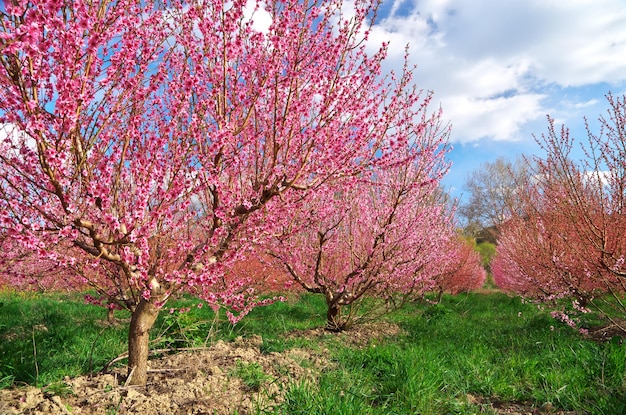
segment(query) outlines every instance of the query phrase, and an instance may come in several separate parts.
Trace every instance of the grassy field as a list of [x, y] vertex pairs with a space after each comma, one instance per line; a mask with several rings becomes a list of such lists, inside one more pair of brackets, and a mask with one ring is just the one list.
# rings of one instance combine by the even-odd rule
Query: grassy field
[[[442, 303], [432, 306], [414, 304], [386, 318], [402, 327], [404, 334], [392, 338], [376, 339], [361, 347], [342, 344], [330, 332], [313, 345], [302, 337], [284, 336], [291, 331], [323, 326], [325, 313], [323, 301], [310, 295], [255, 310], [238, 325], [216, 324], [209, 308], [198, 309], [193, 299], [181, 300], [176, 306], [191, 306], [191, 312], [184, 314], [163, 312], [153, 332], [154, 348], [165, 347], [200, 346], [218, 339], [228, 340], [241, 335], [262, 334], [264, 352], [281, 351], [295, 347], [328, 348], [334, 369], [324, 371], [316, 384], [293, 384], [289, 386], [284, 404], [277, 412], [287, 414], [412, 414], [453, 414], [490, 413], [484, 408], [513, 403], [579, 413], [606, 414], [626, 414], [626, 347], [618, 337], [601, 344], [587, 339], [555, 320], [535, 305], [499, 293], [444, 296]], [[117, 316], [123, 323], [116, 326], [105, 325], [106, 310], [82, 303], [77, 296], [0, 293], [0, 388], [27, 383], [51, 388], [64, 377], [99, 370], [110, 360], [125, 351], [127, 315], [119, 311]]]

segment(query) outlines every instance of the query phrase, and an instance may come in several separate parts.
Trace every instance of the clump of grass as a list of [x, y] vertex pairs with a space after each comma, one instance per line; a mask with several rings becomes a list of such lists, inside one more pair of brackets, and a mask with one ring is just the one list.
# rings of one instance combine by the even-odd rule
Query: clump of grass
[[[3, 389], [8, 388], [14, 385], [14, 381], [15, 377], [12, 375], [5, 375], [2, 377], [0, 377], [0, 389]], [[11, 366], [6, 368], [8, 370], [12, 370]]]
[[207, 347], [211, 343], [217, 330], [219, 330], [219, 314], [215, 316], [212, 310], [209, 314], [197, 311], [197, 307], [181, 307], [176, 309], [172, 308], [168, 309], [162, 311], [152, 335], [152, 347], [161, 349], [166, 348]]
[[58, 396], [67, 396], [73, 394], [72, 387], [61, 381], [57, 381], [52, 383], [51, 383], [43, 388], [43, 391], [46, 393]]
[[255, 392], [258, 392], [263, 384], [267, 381], [271, 380], [271, 376], [265, 373], [261, 365], [255, 362], [244, 362], [240, 360], [237, 360], [236, 364], [229, 374], [240, 379], [246, 387], [248, 389]]

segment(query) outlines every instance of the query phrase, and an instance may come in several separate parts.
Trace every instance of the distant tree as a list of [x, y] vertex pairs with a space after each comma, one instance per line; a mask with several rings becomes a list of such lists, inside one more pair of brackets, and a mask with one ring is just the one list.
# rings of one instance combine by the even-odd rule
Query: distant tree
[[[550, 119], [548, 133], [538, 140], [545, 152], [545, 157], [535, 159], [531, 178], [524, 188], [523, 209], [519, 214], [510, 218], [503, 226], [493, 265], [494, 278], [499, 285], [506, 289], [544, 300], [573, 296], [573, 305], [581, 311], [593, 309], [610, 318], [618, 313], [621, 317], [615, 323], [626, 329], [621, 321], [626, 317], [626, 304], [624, 300], [626, 293], [626, 240], [623, 236], [626, 231], [626, 112], [626, 97], [616, 98], [609, 94], [607, 98], [609, 105], [608, 117], [599, 117], [600, 132], [596, 135], [587, 124], [587, 141], [577, 143], [564, 126], [558, 132], [554, 126], [554, 120]], [[573, 161], [572, 152], [576, 143], [581, 145], [585, 157], [579, 162]]]
[[29, 290], [44, 292], [51, 290], [70, 290], [76, 288], [85, 287], [76, 276], [68, 275], [67, 270], [58, 267], [54, 261], [42, 259], [7, 236], [2, 236], [0, 232], [0, 267], [0, 287], [10, 287], [14, 289], [26, 291]]
[[459, 205], [458, 213], [465, 221], [465, 225], [471, 234], [494, 244], [498, 227], [510, 216], [510, 212], [515, 211], [519, 203], [518, 185], [528, 173], [527, 163], [522, 159], [512, 162], [499, 157], [496, 161], [483, 163], [480, 167], [468, 175], [463, 189], [468, 193], [468, 199]]
[[445, 291], [454, 295], [475, 290], [483, 287], [486, 280], [487, 274], [486, 270], [482, 265], [480, 253], [477, 251], [475, 241], [458, 235], [455, 237], [451, 237], [444, 248], [445, 255], [436, 263], [432, 264], [432, 274], [434, 278], [434, 291], [438, 291], [440, 300]]
[[333, 331], [343, 331], [364, 318], [358, 312], [369, 301], [381, 300], [379, 305], [364, 317], [368, 319], [401, 305], [407, 300], [419, 298], [433, 289], [434, 276], [427, 273], [428, 265], [444, 255], [441, 239], [449, 234], [450, 225], [445, 225], [446, 217], [442, 206], [428, 203], [428, 190], [419, 187], [420, 183], [405, 183], [401, 186], [386, 182], [373, 184], [364, 181], [346, 189], [330, 192], [307, 205], [307, 209], [299, 212], [288, 223], [283, 234], [277, 236], [269, 252], [283, 265], [296, 284], [309, 292], [323, 295], [327, 305], [327, 328]]
[[369, 319], [398, 307], [407, 301], [420, 298], [426, 293], [438, 289], [437, 283], [443, 284], [443, 289], [457, 292], [472, 287], [473, 272], [484, 273], [479, 264], [458, 242], [452, 211], [445, 199], [440, 197], [439, 180], [446, 171], [444, 138], [435, 128], [437, 118], [424, 119], [425, 125], [415, 129], [423, 132], [410, 143], [411, 159], [392, 168], [376, 169], [356, 178], [353, 183], [340, 182], [337, 187], [330, 187], [286, 219], [283, 231], [274, 238], [268, 249], [272, 256], [283, 265], [296, 283], [309, 292], [323, 295], [327, 305], [327, 329], [341, 331], [364, 319]]

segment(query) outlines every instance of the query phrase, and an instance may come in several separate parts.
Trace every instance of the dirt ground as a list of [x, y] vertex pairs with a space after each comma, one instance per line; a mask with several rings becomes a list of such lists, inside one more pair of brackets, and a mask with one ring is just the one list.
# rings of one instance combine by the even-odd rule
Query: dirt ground
[[[26, 387], [0, 391], [0, 415], [27, 414], [31, 415], [58, 414], [121, 415], [140, 414], [211, 415], [256, 413], [260, 409], [269, 411], [282, 402], [286, 385], [292, 382], [315, 382], [320, 372], [332, 364], [328, 359], [328, 351], [322, 350], [291, 349], [282, 353], [260, 353], [263, 340], [259, 335], [248, 338], [239, 338], [232, 342], [219, 341], [210, 348], [173, 354], [150, 360], [149, 381], [146, 387], [124, 386], [126, 371], [122, 368], [114, 369], [110, 372], [63, 380], [65, 393], [55, 394], [40, 388]], [[368, 324], [338, 335], [343, 342], [359, 346], [364, 345], [374, 337], [399, 335], [399, 327], [387, 324]], [[237, 375], [236, 368], [251, 365], [260, 366], [265, 375], [259, 385], [252, 387], [244, 382], [245, 375]], [[309, 338], [312, 342], [327, 333], [323, 328], [294, 332], [289, 336]]]
[[[63, 386], [64, 393], [53, 393], [48, 390], [32, 387], [0, 390], [0, 415], [99, 414], [193, 415], [254, 414], [260, 410], [269, 412], [282, 402], [287, 385], [292, 382], [315, 382], [321, 371], [333, 365], [329, 359], [327, 350], [293, 349], [280, 353], [263, 353], [259, 350], [264, 340], [258, 335], [247, 338], [239, 338], [229, 343], [219, 341], [210, 348], [168, 355], [150, 361], [149, 383], [144, 387], [124, 386], [125, 370], [121, 368], [106, 373], [64, 379]], [[347, 333], [338, 334], [341, 341], [357, 346], [363, 346], [374, 337], [399, 335], [400, 329], [396, 326], [385, 323], [358, 326]], [[541, 408], [535, 408], [520, 404], [492, 404], [478, 397], [468, 395], [468, 401], [500, 414], [518, 415], [539, 414], [576, 415], [555, 411], [548, 405]], [[264, 374], [257, 384], [245, 383], [246, 376], [237, 372], [237, 368], [260, 367]], [[314, 342], [326, 333], [322, 328], [295, 332], [291, 336], [301, 336]]]
[[[258, 335], [245, 339], [240, 338], [231, 343], [219, 341], [209, 349], [172, 354], [150, 361], [149, 382], [146, 387], [124, 386], [125, 369], [114, 369], [111, 373], [80, 377], [63, 381], [71, 392], [62, 397], [31, 387], [0, 391], [0, 414], [95, 414], [186, 414], [231, 414], [236, 411], [241, 414], [254, 413], [258, 407], [268, 409], [280, 402], [283, 389], [288, 382], [304, 380], [313, 382], [318, 371], [330, 363], [320, 356], [316, 356], [305, 350], [295, 349], [282, 353], [262, 354], [259, 349], [263, 341]], [[239, 376], [233, 375], [236, 365], [244, 365], [254, 363], [261, 366], [267, 377], [258, 389], [247, 386]]]

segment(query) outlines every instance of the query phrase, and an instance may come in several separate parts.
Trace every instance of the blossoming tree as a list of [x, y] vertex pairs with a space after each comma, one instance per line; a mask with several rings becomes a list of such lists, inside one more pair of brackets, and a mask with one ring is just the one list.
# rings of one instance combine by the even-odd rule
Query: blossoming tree
[[[597, 311], [606, 317], [626, 314], [624, 299], [626, 292], [626, 272], [624, 261], [626, 250], [623, 234], [626, 224], [624, 213], [626, 198], [626, 171], [624, 163], [626, 156], [626, 97], [616, 98], [609, 94], [607, 98], [609, 105], [608, 117], [599, 117], [600, 133], [594, 134], [588, 123], [586, 141], [577, 143], [565, 127], [557, 132], [551, 119], [548, 132], [540, 141], [546, 154], [544, 158], [535, 158], [531, 177], [523, 186], [524, 208], [521, 214], [512, 216], [503, 226], [495, 260], [492, 264], [494, 279], [501, 287], [546, 301], [565, 297], [573, 298], [573, 307], [580, 312]], [[585, 157], [577, 163], [572, 156], [576, 144], [581, 145]], [[574, 324], [565, 314], [558, 314], [569, 323]], [[619, 319], [612, 321], [626, 331]]]
[[[283, 266], [297, 284], [307, 291], [323, 295], [327, 305], [327, 328], [334, 331], [344, 330], [364, 318], [371, 318], [400, 306], [406, 301], [419, 298], [436, 287], [436, 280], [460, 264], [459, 250], [450, 250], [451, 242], [456, 240], [452, 211], [440, 197], [439, 180], [448, 168], [444, 159], [446, 152], [446, 131], [439, 130], [437, 113], [413, 130], [412, 138], [405, 146], [406, 154], [410, 156], [405, 162], [380, 169], [373, 169], [351, 180], [342, 180], [335, 186], [327, 186], [326, 191], [317, 193], [315, 198], [293, 211], [278, 234], [270, 243], [269, 252]], [[484, 272], [476, 255], [476, 269]]]
[[340, 0], [268, 1], [179, 0], [168, 2], [137, 0], [8, 0], [0, 8], [0, 124], [9, 131], [0, 144], [0, 226], [4, 235], [23, 249], [66, 270], [99, 292], [107, 303], [130, 309], [129, 350], [129, 383], [146, 383], [149, 332], [161, 308], [176, 291], [191, 290], [212, 304], [229, 306], [234, 322], [257, 303], [247, 290], [245, 277], [222, 279], [233, 261], [243, 259], [247, 245], [275, 232], [276, 222], [332, 177], [355, 176], [374, 165], [393, 165], [407, 158], [394, 150], [411, 138], [405, 133], [422, 111], [419, 92], [409, 87], [410, 70], [388, 77], [380, 73], [387, 46], [368, 54], [366, 41], [377, 1], [355, 0], [348, 9]]
[[468, 240], [458, 235], [454, 236], [452, 234], [448, 236], [448, 242], [437, 248], [441, 250], [446, 254], [441, 256], [437, 262], [431, 265], [432, 271], [430, 272], [434, 280], [434, 291], [438, 291], [440, 300], [445, 291], [454, 295], [479, 289], [484, 286], [487, 276], [486, 271], [482, 264], [481, 258], [479, 253], [475, 248], [475, 244], [472, 240]]

